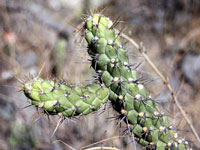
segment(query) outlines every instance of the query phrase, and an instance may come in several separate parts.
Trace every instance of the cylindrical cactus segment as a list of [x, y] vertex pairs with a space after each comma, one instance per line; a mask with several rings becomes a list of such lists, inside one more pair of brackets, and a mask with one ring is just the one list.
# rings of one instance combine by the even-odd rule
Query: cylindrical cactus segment
[[36, 107], [43, 108], [45, 113], [46, 112], [51, 115], [60, 115], [68, 117], [71, 117], [79, 115], [86, 115], [90, 113], [98, 110], [101, 106], [107, 102], [109, 95], [109, 89], [98, 84], [93, 84], [85, 86], [76, 86], [72, 87], [65, 82], [64, 80], [60, 81], [48, 80], [44, 80], [40, 78], [36, 78], [24, 84], [24, 89], [23, 89], [25, 94], [31, 101], [32, 105], [35, 105]]
[[131, 69], [131, 67], [126, 50], [119, 42], [119, 34], [113, 27], [113, 22], [108, 18], [100, 14], [94, 14], [86, 19], [85, 26], [85, 38], [88, 44], [88, 52], [92, 59], [92, 66], [95, 70], [98, 75], [99, 80], [107, 86], [111, 90], [109, 99], [110, 99], [115, 109], [124, 116], [128, 118], [128, 122], [126, 122], [132, 132], [135, 136], [137, 141], [147, 149], [166, 150], [184, 150], [189, 149], [188, 142], [183, 139], [179, 136], [174, 128], [170, 125], [167, 117], [163, 114], [158, 111], [155, 101], [149, 96], [145, 88], [136, 77], [136, 71]]

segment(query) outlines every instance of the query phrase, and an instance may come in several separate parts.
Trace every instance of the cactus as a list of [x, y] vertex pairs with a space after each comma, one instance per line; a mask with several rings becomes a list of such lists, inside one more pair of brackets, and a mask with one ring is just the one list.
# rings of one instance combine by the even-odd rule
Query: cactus
[[97, 110], [104, 104], [107, 102], [109, 94], [109, 90], [107, 88], [103, 87], [98, 84], [93, 84], [85, 86], [75, 86], [73, 87], [63, 80], [57, 81], [57, 82], [53, 80], [44, 80], [40, 78], [36, 78], [26, 83], [25, 82], [23, 89], [25, 94], [31, 101], [32, 105], [34, 105], [39, 108], [42, 108], [47, 114], [52, 115], [58, 115], [66, 117], [71, 117], [79, 115], [86, 115]]
[[179, 136], [175, 129], [170, 124], [167, 116], [160, 112], [155, 101], [149, 95], [147, 91], [140, 81], [136, 76], [136, 71], [131, 68], [126, 50], [120, 43], [119, 38], [120, 33], [113, 28], [114, 24], [110, 19], [100, 14], [94, 14], [86, 19], [84, 27], [85, 29], [85, 38], [88, 44], [88, 52], [92, 59], [91, 61], [93, 69], [95, 70], [98, 76], [99, 81], [105, 85], [106, 87], [110, 88], [110, 94], [109, 99], [110, 99], [115, 110], [120, 113], [122, 118], [124, 119], [127, 124], [129, 131], [133, 133], [137, 142], [148, 149], [165, 150], [184, 150], [189, 149], [188, 142]]
[[118, 112], [120, 117], [127, 125], [128, 131], [134, 135], [136, 141], [148, 150], [190, 150], [188, 142], [179, 136], [175, 128], [170, 124], [167, 116], [159, 110], [155, 100], [151, 98], [148, 92], [144, 86], [136, 76], [136, 70], [131, 68], [126, 50], [120, 43], [119, 38], [120, 33], [113, 28], [115, 24], [108, 18], [99, 14], [94, 14], [86, 19], [84, 26], [85, 34], [85, 38], [88, 44], [88, 53], [91, 57], [91, 65], [97, 74], [97, 78], [100, 83], [96, 83], [84, 86], [71, 86], [64, 80], [44, 80], [38, 77], [23, 84], [23, 89], [24, 93], [31, 101], [32, 105], [34, 105], [38, 108], [42, 108], [48, 115], [60, 115], [66, 117], [71, 117], [79, 115], [86, 115], [99, 109], [101, 105], [106, 103], [108, 99], [110, 100], [114, 109]]

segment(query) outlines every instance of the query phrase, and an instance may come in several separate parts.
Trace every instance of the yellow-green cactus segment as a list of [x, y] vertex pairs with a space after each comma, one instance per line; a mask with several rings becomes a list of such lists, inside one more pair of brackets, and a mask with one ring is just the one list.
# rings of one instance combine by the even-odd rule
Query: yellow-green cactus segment
[[109, 89], [98, 84], [93, 84], [85, 86], [80, 86], [70, 87], [67, 83], [63, 81], [45, 80], [44, 80], [40, 78], [36, 78], [23, 85], [25, 86], [24, 87], [24, 92], [27, 97], [31, 100], [32, 105], [34, 105], [37, 107], [44, 109], [44, 112], [46, 112], [51, 115], [62, 115], [67, 117], [71, 117], [79, 115], [86, 115], [90, 113], [98, 110], [101, 106], [107, 102], [109, 95]]
[[115, 110], [122, 114], [122, 116], [127, 116], [130, 126], [131, 130], [134, 134], [137, 141], [147, 149], [168, 150], [185, 150], [189, 147], [187, 142], [178, 135], [174, 129], [170, 125], [168, 119], [165, 115], [161, 113], [157, 110], [155, 101], [151, 99], [147, 92], [145, 87], [138, 81], [136, 75], [136, 71], [131, 69], [131, 67], [126, 50], [119, 42], [119, 33], [113, 29], [113, 22], [108, 18], [100, 14], [94, 14], [86, 19], [85, 26], [85, 38], [88, 44], [88, 52], [92, 59], [92, 66], [95, 70], [101, 83], [105, 84], [106, 87], [110, 88], [110, 94], [109, 98], [111, 101]]

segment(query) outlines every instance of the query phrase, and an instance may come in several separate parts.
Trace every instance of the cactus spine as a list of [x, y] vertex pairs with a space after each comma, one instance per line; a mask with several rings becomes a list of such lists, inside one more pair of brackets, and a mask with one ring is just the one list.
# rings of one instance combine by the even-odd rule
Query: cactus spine
[[75, 86], [73, 87], [68, 84], [63, 80], [57, 81], [57, 82], [53, 80], [44, 80], [40, 78], [36, 78], [24, 84], [24, 89], [23, 89], [25, 94], [31, 101], [32, 105], [34, 105], [37, 107], [41, 108], [47, 113], [50, 115], [58, 115], [66, 117], [71, 117], [79, 115], [86, 115], [97, 110], [101, 107], [101, 105], [106, 103], [108, 99], [109, 94], [109, 90], [107, 88], [103, 87], [98, 84], [94, 84], [85, 86]]
[[111, 101], [115, 110], [119, 112], [123, 118], [127, 118], [128, 120], [127, 124], [132, 133], [135, 135], [135, 139], [143, 146], [147, 149], [166, 150], [185, 150], [189, 149], [188, 142], [179, 136], [174, 128], [169, 124], [168, 117], [158, 111], [155, 101], [149, 96], [147, 91], [136, 76], [136, 71], [131, 68], [129, 62], [128, 56], [124, 47], [120, 44], [119, 37], [119, 33], [113, 27], [113, 22], [108, 18], [102, 15], [98, 14], [94, 14], [86, 19], [84, 27], [85, 27], [85, 38], [88, 44], [88, 52], [92, 59], [92, 66], [98, 75], [98, 78], [101, 83], [105, 84], [106, 87], [110, 88], [110, 94], [109, 98]]

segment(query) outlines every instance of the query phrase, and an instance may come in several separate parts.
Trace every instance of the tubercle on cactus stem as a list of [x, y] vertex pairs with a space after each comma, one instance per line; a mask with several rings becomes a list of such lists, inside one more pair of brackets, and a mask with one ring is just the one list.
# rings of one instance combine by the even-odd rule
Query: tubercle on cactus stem
[[57, 115], [65, 117], [73, 117], [79, 115], [86, 115], [92, 112], [99, 110], [101, 106], [107, 102], [109, 94], [109, 90], [105, 87], [99, 85], [101, 84], [93, 84], [85, 86], [72, 86], [63, 80], [56, 81], [54, 80], [44, 80], [40, 78], [35, 78], [25, 83], [24, 82], [23, 88], [24, 94], [31, 100], [31, 104], [39, 108], [43, 109], [43, 111], [50, 115]]
[[84, 27], [85, 27], [85, 38], [88, 44], [88, 52], [92, 59], [92, 66], [97, 73], [99, 81], [104, 84], [110, 89], [110, 94], [109, 99], [110, 99], [115, 110], [117, 111], [128, 119], [127, 124], [131, 124], [131, 132], [136, 136], [136, 141], [147, 149], [152, 149], [163, 150], [167, 149], [172, 150], [178, 149], [179, 150], [185, 150], [189, 149], [188, 142], [179, 136], [174, 128], [170, 128], [171, 126], [168, 120], [168, 117], [160, 113], [154, 100], [148, 96], [148, 92], [145, 88], [136, 77], [136, 71], [131, 69], [129, 62], [128, 56], [124, 47], [120, 44], [119, 37], [120, 33], [116, 32], [113, 28], [113, 22], [108, 18], [100, 14], [94, 14], [86, 19]]

